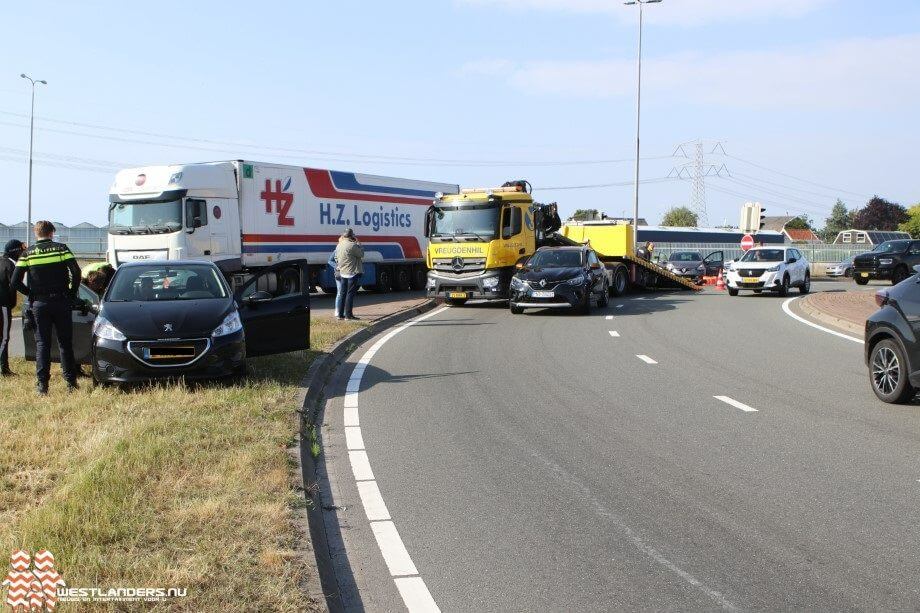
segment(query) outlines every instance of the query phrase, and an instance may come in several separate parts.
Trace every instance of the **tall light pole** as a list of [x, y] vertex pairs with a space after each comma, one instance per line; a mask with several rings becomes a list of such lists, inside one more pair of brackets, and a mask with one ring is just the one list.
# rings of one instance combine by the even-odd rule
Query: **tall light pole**
[[631, 0], [623, 3], [629, 6], [638, 4], [639, 12], [638, 46], [637, 61], [637, 94], [636, 117], [636, 151], [635, 172], [633, 229], [634, 249], [638, 242], [639, 198], [640, 164], [640, 137], [641, 115], [641, 84], [642, 37], [643, 15], [643, 5], [651, 3], [659, 3], [663, 0]]
[[35, 87], [38, 84], [48, 85], [46, 80], [34, 80], [23, 72], [20, 77], [30, 81], [32, 87], [31, 102], [30, 129], [29, 163], [28, 178], [28, 210], [26, 236], [26, 245], [28, 246], [31, 240], [32, 212], [32, 178], [33, 156], [34, 126]]

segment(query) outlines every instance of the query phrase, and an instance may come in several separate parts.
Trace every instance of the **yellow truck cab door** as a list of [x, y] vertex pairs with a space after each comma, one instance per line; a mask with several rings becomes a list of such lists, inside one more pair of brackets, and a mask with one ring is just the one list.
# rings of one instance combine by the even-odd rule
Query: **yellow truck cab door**
[[495, 258], [494, 267], [509, 267], [514, 265], [521, 256], [533, 254], [535, 244], [532, 215], [526, 208], [518, 205], [510, 205], [502, 209], [500, 233], [498, 247], [495, 251]]

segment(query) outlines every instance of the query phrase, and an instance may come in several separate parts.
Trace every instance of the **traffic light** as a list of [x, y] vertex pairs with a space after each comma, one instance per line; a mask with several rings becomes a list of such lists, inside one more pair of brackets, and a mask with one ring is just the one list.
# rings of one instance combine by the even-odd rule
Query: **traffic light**
[[742, 233], [751, 234], [755, 233], [764, 227], [765, 223], [765, 213], [766, 209], [761, 206], [760, 203], [753, 203], [749, 202], [743, 206], [741, 214], [741, 222], [739, 226]]
[[761, 231], [764, 227], [766, 214], [765, 216], [766, 209], [762, 207], [758, 202], [756, 205], [758, 214], [757, 219], [759, 225], [758, 225], [757, 229]]

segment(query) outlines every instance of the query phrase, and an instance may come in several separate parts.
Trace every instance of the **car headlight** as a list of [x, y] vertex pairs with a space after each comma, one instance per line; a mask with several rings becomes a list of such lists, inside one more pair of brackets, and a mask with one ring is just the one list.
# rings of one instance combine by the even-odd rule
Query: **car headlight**
[[884, 265], [890, 265], [894, 262], [892, 258], [880, 258], [879, 260], [879, 264]]
[[665, 267], [666, 267], [667, 270], [672, 270], [674, 269], [674, 265], [672, 263], [668, 262]]
[[525, 285], [521, 280], [516, 277], [512, 277], [510, 284], [512, 289], [519, 290], [524, 289]]
[[767, 272], [778, 272], [780, 269], [780, 265], [778, 264], [774, 266], [768, 269], [767, 268]]
[[122, 341], [126, 340], [126, 336], [108, 320], [103, 315], [98, 315], [94, 321], [92, 329], [92, 334], [97, 337], [103, 339], [117, 341]]
[[585, 284], [585, 277], [582, 275], [575, 277], [565, 280], [564, 283], [575, 286], [579, 286]]
[[701, 264], [695, 269], [699, 272], [705, 272], [705, 265]]
[[242, 325], [238, 311], [234, 310], [233, 312], [229, 313], [218, 327], [213, 330], [211, 337], [216, 338], [234, 333], [242, 330]]
[[427, 280], [427, 288], [430, 289], [434, 289], [436, 285], [436, 282], [434, 278], [430, 277]]
[[498, 277], [490, 277], [483, 279], [482, 284], [483, 288], [492, 289], [496, 288], [499, 283]]

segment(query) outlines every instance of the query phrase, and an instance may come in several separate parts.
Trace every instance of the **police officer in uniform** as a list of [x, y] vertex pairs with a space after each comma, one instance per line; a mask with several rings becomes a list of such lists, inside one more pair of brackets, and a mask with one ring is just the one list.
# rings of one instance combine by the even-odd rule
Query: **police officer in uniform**
[[0, 375], [5, 376], [14, 374], [9, 367], [9, 345], [11, 336], [12, 318], [12, 311], [16, 305], [16, 291], [12, 286], [12, 278], [15, 270], [16, 262], [26, 246], [20, 240], [11, 240], [4, 246], [4, 251], [0, 258]]
[[[33, 227], [37, 241], [22, 254], [17, 262], [12, 282], [14, 288], [28, 297], [36, 326], [36, 362], [37, 390], [39, 395], [47, 394], [50, 375], [50, 357], [52, 330], [57, 332], [62, 371], [69, 391], [77, 389], [78, 368], [75, 362], [72, 343], [72, 307], [80, 287], [81, 271], [74, 256], [66, 245], [52, 241], [55, 226], [50, 221], [37, 221]], [[23, 282], [27, 274], [27, 284]]]

